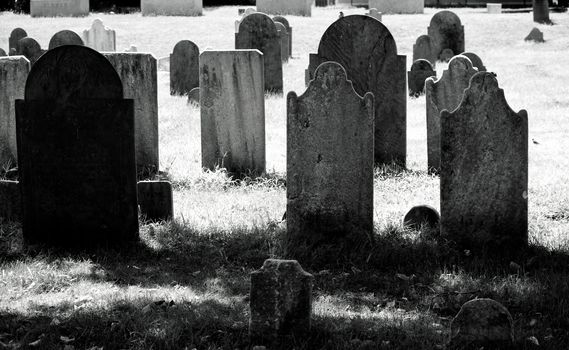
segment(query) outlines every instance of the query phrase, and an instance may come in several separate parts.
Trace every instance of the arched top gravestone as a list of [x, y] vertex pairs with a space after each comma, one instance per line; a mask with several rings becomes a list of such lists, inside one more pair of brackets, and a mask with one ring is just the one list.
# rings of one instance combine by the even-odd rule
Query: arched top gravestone
[[464, 26], [462, 25], [459, 17], [452, 11], [445, 10], [437, 13], [431, 19], [428, 29], [428, 34], [433, 41], [434, 53], [437, 60], [444, 49], [450, 49], [455, 55], [465, 51]]
[[287, 55], [291, 57], [292, 57], [292, 28], [289, 23], [289, 22], [285, 17], [281, 16], [276, 16], [272, 18], [275, 23], [281, 23], [286, 28], [286, 32], [288, 35], [288, 41], [289, 39], [288, 46], [288, 51]]
[[483, 63], [482, 59], [476, 54], [472, 52], [465, 52], [461, 54], [461, 55], [465, 56], [471, 60], [473, 67], [477, 68], [479, 72], [487, 70]]
[[435, 55], [434, 50], [432, 38], [428, 35], [420, 35], [413, 46], [413, 61], [420, 59], [425, 59], [429, 61], [433, 66], [436, 62], [438, 57]]
[[174, 47], [173, 52], [170, 56], [170, 91], [172, 95], [186, 95], [194, 88], [199, 87], [199, 49], [197, 45], [191, 41], [187, 40], [181, 40]]
[[39, 43], [35, 39], [28, 37], [26, 37], [19, 40], [16, 45], [16, 54], [25, 56], [30, 62], [32, 67], [35, 63], [44, 52], [41, 48]]
[[273, 16], [273, 21], [276, 22], [283, 24], [287, 29], [287, 33], [290, 28], [290, 26], [289, 22], [285, 17], [281, 16], [275, 16], [274, 18]]
[[27, 34], [25, 30], [21, 28], [15, 28], [11, 33], [9, 39], [9, 46], [8, 50], [10, 51], [10, 49], [15, 48], [17, 49], [17, 45], [19, 40], [25, 37], [27, 37]]
[[408, 74], [408, 78], [409, 96], [418, 96], [424, 92], [424, 88], [426, 79], [433, 76], [436, 76], [436, 72], [431, 64], [428, 60], [424, 59], [419, 59], [414, 61]]
[[65, 45], [75, 45], [84, 46], [84, 42], [78, 34], [72, 31], [68, 30], [62, 30], [53, 35], [50, 41], [48, 46], [48, 50], [51, 50], [57, 47]]

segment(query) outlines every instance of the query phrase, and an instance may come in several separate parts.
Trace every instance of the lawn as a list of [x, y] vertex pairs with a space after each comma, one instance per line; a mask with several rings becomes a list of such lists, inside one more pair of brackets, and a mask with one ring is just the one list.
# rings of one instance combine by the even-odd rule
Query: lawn
[[[287, 16], [293, 28], [293, 59], [284, 65], [284, 94], [266, 97], [267, 175], [253, 181], [232, 181], [223, 171], [205, 172], [201, 170], [199, 109], [187, 105], [184, 98], [170, 96], [168, 72], [159, 72], [160, 163], [174, 184], [175, 218], [171, 223], [141, 223], [141, 244], [125, 248], [111, 247], [93, 252], [65, 252], [22, 246], [20, 225], [0, 222], [0, 348], [77, 349], [244, 349], [248, 347], [248, 301], [249, 273], [260, 266], [267, 257], [283, 257], [283, 239], [286, 223], [280, 222], [286, 206], [286, 91], [304, 92], [304, 70], [308, 64], [308, 54], [317, 50], [319, 37], [338, 16], [339, 8], [314, 9], [312, 18]], [[479, 54], [488, 70], [495, 72], [513, 110], [527, 109], [529, 116], [529, 223], [530, 249], [499, 258], [482, 256], [457, 250], [451, 242], [442, 242], [429, 230], [417, 232], [402, 228], [401, 218], [412, 205], [427, 204], [439, 208], [439, 179], [426, 173], [425, 97], [408, 100], [408, 171], [386, 167], [376, 169], [374, 192], [375, 245], [353, 261], [332, 261], [325, 265], [303, 266], [315, 276], [312, 333], [308, 339], [298, 339], [288, 348], [319, 349], [441, 349], [447, 338], [449, 322], [465, 301], [478, 297], [491, 297], [504, 304], [514, 316], [517, 349], [534, 347], [527, 339], [534, 336], [545, 350], [569, 348], [569, 200], [569, 40], [569, 16], [552, 12], [553, 26], [533, 24], [531, 13], [488, 15], [484, 9], [455, 9], [465, 26], [466, 50]], [[7, 49], [9, 32], [21, 26], [45, 48], [52, 34], [64, 28], [81, 32], [97, 17], [117, 32], [117, 47], [121, 50], [133, 44], [142, 52], [152, 52], [157, 58], [168, 55], [177, 41], [189, 38], [202, 49], [233, 49], [237, 7], [206, 8], [202, 17], [148, 17], [94, 13], [86, 18], [45, 19], [0, 12], [0, 47]], [[408, 55], [407, 64], [410, 68], [414, 40], [426, 31], [435, 9], [427, 8], [424, 15], [384, 15], [383, 21], [396, 39], [399, 54]], [[522, 40], [535, 26], [544, 32], [546, 42], [540, 45]], [[342, 8], [345, 14], [365, 13], [363, 9]]]

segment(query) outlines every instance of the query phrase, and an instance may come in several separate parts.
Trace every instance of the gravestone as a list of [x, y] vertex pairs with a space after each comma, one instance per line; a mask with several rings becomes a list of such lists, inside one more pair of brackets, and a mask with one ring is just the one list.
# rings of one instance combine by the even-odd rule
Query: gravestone
[[165, 71], [170, 72], [170, 56], [166, 56], [157, 59], [157, 67], [158, 71]]
[[551, 22], [550, 18], [549, 17], [549, 1], [547, 0], [533, 0], [533, 18], [534, 22], [545, 24], [550, 24]]
[[502, 12], [502, 4], [500, 3], [487, 3], [487, 12], [490, 14], [501, 14]]
[[440, 216], [436, 209], [430, 206], [426, 205], [413, 206], [404, 217], [403, 222], [404, 226], [409, 227], [415, 230], [419, 230], [424, 225], [432, 229], [438, 227], [440, 220]]
[[98, 18], [93, 21], [91, 28], [83, 31], [83, 41], [87, 47], [89, 47], [101, 52], [112, 52], [116, 51], [116, 35], [115, 31], [105, 27], [101, 19]]
[[424, 0], [369, 0], [369, 8], [375, 8], [379, 11], [383, 13], [398, 14], [420, 14], [424, 13]]
[[471, 62], [474, 68], [477, 68], [479, 72], [483, 71], [487, 71], [486, 67], [484, 66], [483, 62], [480, 57], [476, 54], [471, 52], [465, 52], [461, 54], [461, 55], [465, 56], [470, 59]]
[[188, 103], [191, 103], [197, 106], [199, 106], [200, 102], [200, 88], [198, 87], [196, 87], [189, 92], [188, 97]]
[[25, 56], [30, 62], [30, 65], [33, 66], [38, 59], [45, 53], [45, 50], [42, 50], [38, 42], [34, 38], [25, 37], [18, 41], [15, 55]]
[[28, 36], [25, 30], [21, 28], [15, 28], [11, 33], [9, 39], [9, 45], [8, 50], [10, 53], [10, 49], [15, 48], [13, 49], [17, 49], [17, 45], [19, 40]]
[[133, 101], [123, 99], [122, 85], [119, 76], [105, 58], [92, 49], [80, 46], [62, 46], [49, 51], [39, 59], [30, 72], [25, 86], [25, 100], [16, 100], [16, 112], [19, 174], [23, 206], [23, 232], [26, 242], [40, 242], [58, 246], [74, 246], [89, 248], [96, 245], [138, 240], [136, 173], [134, 158], [134, 126]]
[[241, 22], [238, 33], [236, 33], [236, 38], [235, 49], [256, 49], [263, 53], [264, 67], [265, 91], [282, 92], [283, 86], [283, 77], [281, 57], [281, 44], [279, 35], [275, 24], [271, 18], [264, 14], [260, 13], [254, 13], [245, 17]]
[[0, 47], [0, 57], [2, 57], [7, 56], [6, 52], [2, 49]]
[[203, 0], [141, 0], [140, 7], [141, 5], [141, 11], [143, 16], [201, 16], [203, 12]]
[[413, 96], [416, 97], [424, 93], [425, 81], [428, 78], [432, 76], [436, 76], [436, 72], [431, 64], [428, 60], [423, 59], [419, 59], [412, 64], [411, 69], [408, 73], [408, 80], [409, 96]]
[[24, 98], [24, 91], [26, 82], [30, 69], [30, 63], [24, 56], [9, 56], [7, 57], [0, 57], [0, 168], [4, 168], [8, 166], [17, 164], [16, 118], [15, 105], [15, 100]]
[[89, 0], [30, 0], [30, 13], [32, 17], [55, 17], [59, 16], [68, 17], [89, 16]]
[[293, 29], [286, 18], [281, 16], [275, 16], [273, 19], [274, 22], [283, 24], [285, 27], [288, 34], [289, 43], [288, 48], [289, 46], [289, 51], [288, 53], [289, 57], [292, 57], [292, 37]]
[[188, 40], [182, 40], [176, 44], [170, 57], [170, 95], [186, 95], [194, 88], [199, 87], [199, 49], [197, 45]]
[[72, 31], [68, 30], [62, 30], [53, 35], [49, 43], [48, 50], [50, 50], [63, 45], [78, 45], [83, 46], [84, 42], [78, 34]]
[[537, 28], [533, 28], [530, 32], [528, 36], [523, 40], [528, 41], [533, 41], [538, 43], [542, 43], [545, 42], [543, 32], [542, 32]]
[[436, 58], [440, 59], [441, 53], [446, 49], [450, 49], [454, 53], [460, 53], [465, 51], [465, 47], [464, 28], [459, 17], [452, 11], [445, 10], [437, 13], [432, 17], [428, 30], [428, 35], [432, 38], [433, 53]]
[[291, 344], [293, 340], [299, 341], [309, 334], [311, 326], [312, 300], [312, 287], [315, 277], [304, 271], [296, 260], [288, 260], [266, 259], [261, 269], [251, 273], [250, 302], [250, 321], [249, 325], [250, 337], [250, 343], [254, 346], [280, 344]]
[[0, 198], [3, 198], [0, 201], [0, 218], [4, 219], [4, 221], [10, 221], [17, 222], [21, 221], [22, 215], [22, 208], [21, 195], [20, 191], [19, 182], [16, 181], [0, 180]]
[[138, 203], [140, 208], [140, 212], [147, 220], [154, 221], [166, 221], [173, 218], [173, 196], [171, 183], [166, 181], [143, 181], [138, 183], [137, 187], [138, 195]]
[[144, 178], [148, 177], [156, 173], [159, 168], [158, 112], [157, 81], [157, 62], [155, 58], [152, 54], [144, 53], [102, 53], [110, 61], [122, 80], [125, 98], [133, 99], [135, 108], [135, 145], [137, 170], [139, 177]]
[[444, 48], [439, 57], [439, 60], [443, 62], [449, 62], [451, 58], [455, 56], [454, 52], [451, 49], [447, 48], [445, 50]]
[[136, 46], [131, 44], [129, 47], [124, 49], [124, 52], [129, 52], [134, 53], [138, 52], [138, 51]]
[[257, 0], [256, 3], [257, 11], [260, 12], [273, 15], [291, 15], [311, 17], [311, 9], [313, 0], [288, 0], [284, 1], [280, 0]]
[[434, 67], [438, 59], [438, 55], [435, 51], [431, 37], [428, 35], [421, 35], [416, 41], [416, 42], [413, 46], [413, 61], [420, 59], [425, 59], [429, 61]]
[[329, 244], [342, 250], [358, 242], [367, 242], [373, 230], [373, 163], [374, 98], [371, 92], [362, 97], [357, 94], [343, 67], [335, 62], [326, 62], [317, 68], [314, 78], [303, 95], [298, 96], [293, 91], [287, 95], [287, 237], [293, 250], [292, 254], [306, 259], [312, 249]]
[[276, 22], [275, 21], [275, 25], [277, 29], [278, 34], [280, 38], [281, 44], [281, 58], [282, 62], [288, 62], [289, 56], [289, 39], [288, 34], [286, 30], [286, 28], [282, 23]]
[[378, 9], [374, 8], [370, 8], [369, 11], [369, 13], [367, 15], [372, 17], [378, 20], [378, 21], [382, 21], [382, 12], [379, 12]]
[[526, 110], [516, 113], [509, 107], [494, 75], [487, 72], [479, 72], [472, 77], [470, 84], [459, 107], [452, 112], [441, 111], [441, 234], [455, 241], [462, 246], [506, 248], [510, 251], [527, 245], [528, 235], [528, 120]]
[[[375, 162], [378, 164], [395, 162], [405, 167], [406, 161], [406, 149], [407, 75], [406, 56], [397, 54], [397, 49], [395, 41], [388, 29], [380, 22], [366, 15], [352, 15], [341, 18], [332, 24], [323, 35], [320, 41], [317, 58], [311, 59], [317, 64], [329, 61], [337, 62], [344, 67], [357, 93], [362, 96], [367, 92], [372, 92], [374, 96], [375, 109]], [[314, 76], [311, 69], [310, 78]], [[309, 70], [314, 66], [310, 63]]]
[[251, 172], [255, 174], [262, 174], [265, 170], [265, 108], [263, 83], [263, 55], [257, 50], [215, 51], [206, 50], [200, 56], [200, 92], [202, 167], [212, 170], [219, 166], [238, 176]]
[[442, 110], [454, 111], [459, 105], [463, 97], [464, 90], [468, 88], [471, 77], [478, 72], [472, 65], [471, 61], [466, 57], [461, 55], [457, 55], [449, 62], [448, 69], [444, 71], [441, 77], [437, 80], [433, 77], [427, 79], [425, 83], [426, 101], [427, 131], [428, 161], [428, 170], [431, 172], [438, 172], [440, 165], [440, 159], [441, 127], [440, 114]]

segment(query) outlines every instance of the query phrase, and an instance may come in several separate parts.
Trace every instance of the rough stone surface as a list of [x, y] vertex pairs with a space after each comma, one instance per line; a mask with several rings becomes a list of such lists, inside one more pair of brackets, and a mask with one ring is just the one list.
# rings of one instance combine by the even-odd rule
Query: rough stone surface
[[277, 22], [275, 22], [278, 34], [279, 34], [281, 42], [281, 60], [284, 62], [288, 62], [289, 56], [289, 38], [288, 33], [285, 26], [281, 23]]
[[413, 60], [415, 61], [419, 59], [425, 59], [429, 61], [434, 67], [438, 58], [437, 54], [435, 52], [435, 48], [433, 47], [433, 43], [431, 37], [427, 35], [422, 35], [418, 37], [413, 47]]
[[[375, 98], [375, 143], [374, 148], [375, 162], [379, 164], [395, 162], [404, 166], [406, 162], [406, 153], [407, 73], [406, 56], [398, 55], [395, 40], [387, 28], [380, 22], [366, 15], [353, 15], [343, 17], [332, 24], [322, 36], [318, 50], [318, 58], [314, 62], [318, 64], [328, 61], [338, 62], [344, 67], [357, 93], [362, 96], [367, 92], [372, 92]], [[310, 76], [314, 76], [312, 70]]]
[[275, 24], [271, 18], [264, 14], [260, 13], [254, 13], [245, 17], [240, 24], [239, 31], [236, 35], [236, 40], [235, 49], [256, 49], [263, 53], [264, 66], [265, 91], [283, 92], [283, 75], [281, 57], [281, 44], [279, 35]]
[[280, 16], [275, 16], [273, 19], [274, 22], [277, 22], [283, 24], [287, 30], [289, 42], [289, 51], [288, 53], [289, 57], [292, 57], [292, 41], [293, 43], [292, 37], [293, 29], [290, 25], [288, 20], [284, 17]]
[[465, 47], [464, 28], [459, 17], [452, 11], [445, 10], [437, 13], [432, 17], [428, 31], [428, 35], [431, 37], [434, 51], [433, 50], [434, 56], [440, 60], [440, 56], [444, 49], [450, 49], [454, 53], [460, 53], [465, 51]]
[[490, 14], [501, 14], [502, 12], [502, 4], [500, 3], [487, 3], [487, 12]]
[[321, 65], [316, 71], [316, 75], [303, 95], [297, 96], [293, 91], [287, 95], [287, 236], [299, 246], [314, 246], [323, 242], [338, 243], [345, 239], [352, 241], [366, 241], [373, 231], [373, 142], [374, 108], [373, 95], [367, 92], [363, 98], [356, 93], [342, 66], [334, 62], [328, 62]]
[[94, 49], [101, 52], [105, 51], [108, 52], [112, 52], [116, 51], [116, 34], [114, 30], [105, 27], [101, 19], [98, 18], [93, 21], [91, 28], [84, 30], [82, 34], [83, 38], [82, 39], [86, 46]]
[[494, 75], [487, 72], [481, 72], [474, 75], [459, 107], [454, 112], [442, 111], [441, 116], [441, 233], [465, 246], [505, 247], [510, 250], [527, 245], [528, 235], [528, 120], [526, 110], [516, 113], [509, 107]]
[[444, 71], [441, 77], [437, 80], [434, 78], [428, 78], [425, 83], [426, 103], [427, 128], [428, 164], [429, 171], [438, 172], [440, 165], [440, 156], [441, 130], [440, 113], [444, 110], [453, 111], [458, 107], [463, 97], [464, 90], [468, 88], [471, 77], [478, 72], [472, 65], [471, 61], [466, 56], [458, 55], [453, 58], [449, 63], [448, 69]]
[[257, 50], [238, 50], [234, 51], [204, 51], [200, 56], [200, 84], [202, 167], [213, 169], [219, 166], [238, 176], [252, 172], [256, 174], [262, 174], [265, 170], [265, 109], [263, 83], [263, 55]]
[[455, 56], [454, 52], [450, 49], [448, 48], [444, 48], [439, 57], [439, 60], [443, 62], [448, 62]]
[[203, 0], [141, 0], [141, 11], [143, 16], [201, 16], [203, 12]]
[[25, 30], [21, 28], [15, 28], [11, 33], [9, 38], [9, 42], [8, 53], [12, 48], [17, 49], [17, 45], [19, 40], [25, 37], [27, 37], [27, 34]]
[[407, 14], [424, 13], [424, 0], [369, 0], [369, 8], [375, 8], [379, 11], [383, 13], [398, 14]]
[[85, 16], [89, 15], [89, 0], [30, 0], [30, 13], [32, 17], [58, 17], [56, 16], [71, 17]]
[[173, 218], [173, 195], [171, 183], [166, 181], [143, 181], [138, 183], [137, 187], [138, 191], [138, 204], [140, 209], [140, 213], [148, 220], [153, 221], [166, 221]]
[[72, 31], [68, 30], [62, 30], [53, 35], [49, 43], [48, 49], [50, 50], [63, 45], [78, 45], [83, 46], [84, 42], [78, 34]]
[[533, 18], [534, 22], [547, 24], [551, 23], [549, 16], [549, 1], [547, 0], [533, 0]]
[[465, 52], [461, 54], [461, 55], [465, 56], [470, 59], [471, 62], [474, 68], [477, 68], [479, 72], [486, 71], [487, 71], [486, 67], [485, 67], [481, 58], [476, 54], [472, 52]]
[[16, 55], [25, 56], [30, 62], [32, 67], [38, 59], [44, 54], [45, 50], [42, 50], [38, 42], [34, 38], [26, 37], [19, 40], [17, 44]]
[[182, 40], [176, 44], [170, 57], [170, 91], [171, 95], [186, 95], [194, 88], [199, 87], [199, 49], [197, 45], [188, 40]]
[[311, 16], [311, 9], [313, 0], [285, 0], [287, 1], [279, 0], [256, 0], [257, 11], [268, 14], [275, 15], [284, 15]]
[[542, 32], [537, 28], [533, 28], [525, 39], [525, 41], [533, 41], [538, 43], [542, 43], [545, 42], [543, 32]]
[[430, 206], [426, 205], [418, 205], [420, 206], [415, 206], [409, 210], [407, 214], [404, 216], [403, 223], [404, 225], [413, 229], [418, 230], [424, 225], [431, 228], [436, 228], [439, 224], [440, 220], [440, 216], [436, 209]]
[[408, 73], [408, 80], [409, 96], [418, 96], [424, 93], [425, 81], [428, 78], [432, 76], [436, 77], [436, 72], [431, 64], [428, 60], [420, 59], [415, 61], [411, 67], [411, 69]]
[[15, 181], [0, 180], [0, 198], [3, 200], [0, 200], [0, 218], [6, 221], [12, 221], [17, 222], [21, 221], [22, 215], [22, 207], [21, 195], [20, 191], [19, 182]]
[[491, 299], [474, 299], [464, 304], [451, 323], [450, 346], [471, 346], [475, 345], [480, 346], [512, 346], [514, 341], [514, 328], [513, 319], [510, 313], [503, 305], [496, 301]]
[[89, 248], [96, 244], [138, 240], [138, 227], [136, 193], [136, 172], [134, 160], [134, 122], [132, 101], [123, 99], [120, 78], [105, 58], [92, 49], [78, 46], [64, 46], [48, 51], [31, 70], [26, 83], [25, 100], [16, 101], [16, 113], [19, 171], [23, 205], [23, 231], [26, 242], [42, 242], [53, 245], [64, 246], [72, 245]]
[[188, 97], [188, 103], [191, 103], [195, 105], [199, 106], [200, 102], [200, 88], [198, 87], [196, 87], [189, 92]]
[[312, 288], [314, 277], [303, 270], [299, 263], [295, 260], [287, 260], [267, 259], [261, 269], [251, 273], [250, 306], [251, 313], [249, 327], [251, 344], [255, 345], [290, 344], [293, 339], [297, 341], [308, 335], [311, 327], [312, 297]]
[[156, 59], [152, 54], [146, 53], [104, 53], [105, 57], [109, 60], [121, 78], [123, 84], [124, 94], [125, 98], [133, 99], [135, 108], [135, 145], [137, 170], [140, 178], [150, 176], [158, 171], [159, 163], [158, 113], [157, 80], [157, 63]]
[[15, 100], [24, 98], [25, 85], [30, 69], [30, 63], [24, 56], [9, 56], [7, 57], [0, 57], [0, 168], [12, 166], [17, 163], [16, 119], [15, 114]]

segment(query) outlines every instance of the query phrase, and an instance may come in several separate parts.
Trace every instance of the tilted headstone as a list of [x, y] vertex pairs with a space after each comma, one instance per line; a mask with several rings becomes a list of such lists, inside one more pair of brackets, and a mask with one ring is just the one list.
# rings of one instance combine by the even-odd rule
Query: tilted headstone
[[17, 45], [19, 40], [23, 38], [28, 36], [25, 30], [21, 28], [15, 28], [11, 33], [9, 39], [9, 45], [8, 50], [9, 52], [11, 48], [17, 49]]
[[547, 24], [551, 23], [551, 21], [549, 17], [549, 1], [547, 0], [533, 0], [533, 18], [534, 22]]
[[430, 206], [426, 205], [419, 205], [411, 208], [406, 214], [403, 219], [403, 225], [411, 228], [417, 230], [421, 229], [422, 225], [431, 228], [436, 228], [439, 224], [440, 220], [440, 216], [436, 209]]
[[476, 54], [472, 52], [463, 52], [465, 53], [460, 54], [469, 58], [474, 68], [477, 68], [479, 72], [483, 71], [487, 71], [486, 67], [485, 67], [481, 58]]
[[89, 16], [89, 0], [30, 0], [30, 13], [32, 17], [58, 17], [56, 16], [70, 17]]
[[115, 31], [105, 27], [101, 19], [98, 18], [93, 21], [91, 28], [83, 31], [83, 41], [87, 47], [89, 47], [101, 52], [112, 52], [116, 51], [116, 35]]
[[434, 67], [438, 59], [438, 55], [435, 51], [435, 47], [434, 47], [432, 38], [428, 35], [420, 35], [413, 46], [413, 61], [420, 59], [425, 59], [429, 61]]
[[200, 102], [200, 88], [198, 87], [196, 87], [189, 92], [188, 97], [188, 103], [191, 103], [197, 106], [199, 106]]
[[288, 0], [284, 1], [280, 0], [257, 0], [256, 3], [257, 11], [268, 14], [275, 15], [288, 15], [305, 16], [310, 17], [313, 0]]
[[51, 245], [89, 248], [96, 244], [124, 242], [138, 239], [137, 197], [136, 192], [136, 171], [134, 159], [134, 126], [133, 101], [124, 99], [120, 78], [105, 58], [92, 49], [80, 46], [62, 46], [49, 51], [41, 57], [31, 70], [26, 83], [24, 100], [16, 100], [16, 111], [19, 173], [23, 207], [23, 232], [26, 242], [43, 242]]
[[465, 51], [465, 47], [464, 28], [459, 17], [452, 11], [445, 10], [437, 13], [432, 17], [428, 30], [429, 37], [431, 37], [434, 50], [433, 52], [435, 57], [439, 59], [442, 52], [446, 49], [451, 49], [454, 55]]
[[424, 93], [425, 81], [428, 78], [432, 76], [436, 76], [436, 72], [433, 67], [431, 63], [427, 60], [423, 59], [419, 59], [412, 64], [411, 69], [408, 73], [408, 80], [409, 96], [418, 96]]
[[176, 44], [170, 57], [170, 95], [186, 95], [194, 88], [199, 87], [199, 47], [191, 41], [187, 40], [182, 40]]
[[141, 11], [143, 16], [201, 16], [203, 12], [203, 0], [141, 0]]
[[424, 0], [369, 0], [369, 8], [375, 8], [379, 11], [383, 13], [400, 14], [409, 14], [424, 13]]
[[63, 45], [78, 45], [83, 46], [84, 42], [78, 34], [72, 31], [68, 30], [62, 30], [53, 35], [49, 43], [48, 50], [50, 50]]
[[538, 43], [542, 43], [545, 42], [543, 32], [542, 32], [537, 28], [533, 28], [528, 35], [524, 40], [527, 41], [533, 41]]
[[21, 194], [19, 184], [20, 183], [16, 181], [0, 180], [0, 198], [3, 200], [0, 200], [0, 217], [6, 221], [12, 221], [17, 222], [21, 221], [22, 215], [22, 207]]
[[280, 38], [281, 44], [281, 58], [282, 62], [288, 62], [289, 56], [289, 41], [288, 32], [287, 34], [286, 28], [282, 23], [276, 22], [275, 21], [275, 25]]
[[335, 62], [327, 62], [318, 67], [315, 78], [311, 81], [305, 93], [299, 97], [292, 91], [287, 95], [287, 235], [292, 247], [297, 247], [298, 251], [292, 255], [304, 256], [302, 249], [309, 249], [325, 242], [339, 247], [349, 245], [349, 242], [360, 242], [368, 240], [373, 231], [373, 190], [374, 98], [372, 93], [366, 93], [364, 98], [357, 94], [344, 68]]
[[382, 21], [382, 12], [379, 12], [378, 9], [374, 8], [370, 8], [369, 11], [369, 13], [367, 15], [372, 17], [378, 20], [378, 21]]
[[236, 35], [235, 49], [256, 49], [263, 53], [264, 67], [265, 91], [282, 92], [283, 86], [283, 75], [281, 57], [281, 44], [279, 35], [274, 21], [266, 15], [261, 13], [254, 13], [245, 17], [240, 24], [239, 31]]
[[367, 92], [372, 92], [374, 96], [375, 110], [375, 162], [379, 164], [395, 162], [403, 166], [406, 162], [406, 149], [407, 75], [406, 56], [397, 54], [397, 48], [394, 38], [385, 25], [369, 16], [361, 15], [352, 15], [343, 17], [332, 24], [323, 35], [320, 41], [317, 58], [312, 60], [317, 64], [329, 61], [338, 62], [345, 68], [348, 75], [348, 79], [352, 81], [355, 91], [362, 96]]
[[427, 129], [428, 165], [429, 171], [438, 172], [440, 165], [440, 157], [441, 129], [440, 113], [444, 110], [453, 111], [458, 107], [462, 100], [464, 91], [469, 85], [470, 80], [474, 74], [478, 72], [472, 65], [471, 61], [465, 56], [457, 55], [449, 62], [448, 69], [444, 71], [442, 75], [437, 81], [435, 77], [428, 78], [425, 83], [426, 103]]
[[494, 247], [514, 249], [528, 245], [528, 119], [526, 110], [516, 113], [509, 107], [494, 75], [487, 72], [479, 72], [472, 77], [470, 84], [459, 107], [452, 112], [441, 111], [441, 234], [455, 241], [461, 246], [486, 247]]
[[133, 99], [135, 108], [135, 145], [137, 170], [140, 177], [145, 178], [154, 174], [158, 171], [159, 167], [158, 111], [157, 82], [157, 63], [156, 59], [152, 54], [146, 53], [102, 53], [110, 61], [122, 80], [125, 98]]
[[250, 172], [261, 175], [265, 170], [265, 108], [263, 83], [263, 55], [257, 50], [215, 51], [206, 50], [200, 56], [200, 91], [201, 125], [202, 167], [209, 169], [214, 169], [219, 166], [238, 176]]
[[42, 50], [38, 42], [32, 38], [26, 37], [19, 40], [17, 44], [16, 55], [25, 56], [30, 62], [32, 67], [38, 59], [45, 53], [45, 50]]
[[303, 270], [297, 260], [287, 260], [267, 259], [261, 269], [251, 273], [250, 302], [250, 321], [249, 325], [250, 341], [253, 346], [280, 344], [291, 344], [292, 339], [298, 341], [309, 334], [311, 326], [312, 300], [312, 288], [314, 277]]
[[17, 164], [16, 118], [15, 105], [15, 99], [24, 99], [24, 93], [26, 81], [30, 70], [30, 62], [23, 56], [10, 56], [6, 57], [0, 57], [0, 168], [4, 168], [7, 165], [13, 165]]
[[292, 37], [293, 29], [286, 18], [282, 16], [275, 16], [273, 19], [274, 22], [277, 22], [283, 24], [287, 30], [289, 42], [289, 51], [288, 53], [289, 57], [292, 57]]
[[147, 220], [154, 221], [166, 221], [173, 218], [173, 196], [171, 183], [167, 181], [142, 181], [137, 183], [138, 197], [138, 201], [140, 212]]

